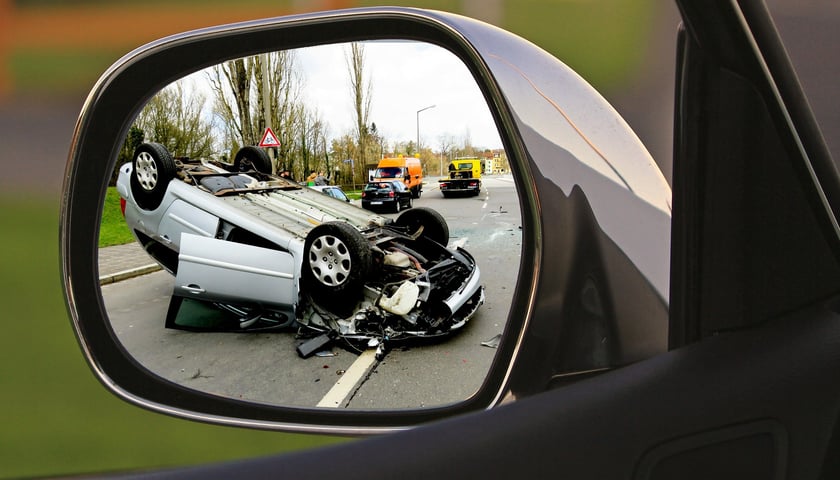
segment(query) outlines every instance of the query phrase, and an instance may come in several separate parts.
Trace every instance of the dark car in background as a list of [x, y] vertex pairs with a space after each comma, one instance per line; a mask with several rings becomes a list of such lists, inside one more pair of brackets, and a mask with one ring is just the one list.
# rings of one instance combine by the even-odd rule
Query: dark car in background
[[413, 204], [411, 191], [407, 189], [403, 183], [399, 181], [389, 181], [385, 182], [373, 182], [366, 185], [362, 193], [362, 208], [369, 210], [385, 210], [394, 212], [398, 212], [405, 208], [412, 208]]

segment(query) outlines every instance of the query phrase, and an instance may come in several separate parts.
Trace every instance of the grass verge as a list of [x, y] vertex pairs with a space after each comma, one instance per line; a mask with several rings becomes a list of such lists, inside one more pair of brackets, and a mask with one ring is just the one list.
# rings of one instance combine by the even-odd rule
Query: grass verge
[[121, 211], [120, 202], [120, 198], [115, 187], [108, 187], [106, 195], [100, 230], [99, 243], [100, 248], [117, 245], [120, 245], [132, 242], [134, 239], [126, 223]]

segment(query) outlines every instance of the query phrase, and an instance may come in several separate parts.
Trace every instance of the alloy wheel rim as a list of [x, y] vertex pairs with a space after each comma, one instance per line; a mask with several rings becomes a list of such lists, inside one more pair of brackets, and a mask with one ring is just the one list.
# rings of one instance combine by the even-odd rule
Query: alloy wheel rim
[[152, 191], [156, 187], [158, 179], [158, 171], [156, 163], [150, 154], [146, 152], [141, 152], [136, 159], [136, 175], [139, 185], [146, 191]]
[[329, 286], [336, 286], [340, 285], [346, 281], [350, 274], [352, 266], [350, 252], [345, 243], [335, 236], [329, 235], [325, 235], [315, 239], [310, 248], [309, 255], [309, 261], [310, 267], [316, 279], [323, 284]]

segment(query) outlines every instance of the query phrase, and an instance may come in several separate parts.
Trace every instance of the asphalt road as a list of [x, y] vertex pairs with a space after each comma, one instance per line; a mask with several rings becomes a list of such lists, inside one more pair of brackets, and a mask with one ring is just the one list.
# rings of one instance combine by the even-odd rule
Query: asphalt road
[[150, 370], [171, 381], [214, 394], [272, 404], [339, 407], [352, 409], [419, 408], [462, 401], [477, 391], [494, 357], [495, 349], [481, 344], [503, 333], [518, 271], [521, 246], [520, 213], [512, 176], [485, 177], [483, 192], [477, 197], [444, 199], [431, 181], [416, 205], [434, 208], [447, 218], [450, 229], [450, 245], [461, 245], [472, 254], [479, 266], [486, 295], [485, 303], [465, 327], [449, 338], [434, 342], [395, 344], [382, 361], [377, 363], [371, 351], [363, 354], [335, 345], [306, 360], [297, 357], [295, 332], [248, 333], [190, 332], [163, 328], [174, 281], [168, 273], [160, 272], [102, 287], [103, 295], [115, 333], [128, 351]]

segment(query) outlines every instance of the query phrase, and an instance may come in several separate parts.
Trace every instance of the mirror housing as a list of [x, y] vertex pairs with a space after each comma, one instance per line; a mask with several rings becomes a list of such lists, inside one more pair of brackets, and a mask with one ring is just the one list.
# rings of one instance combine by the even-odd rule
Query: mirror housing
[[[66, 172], [61, 215], [62, 276], [70, 315], [82, 349], [99, 380], [120, 397], [148, 409], [197, 420], [248, 427], [315, 432], [359, 434], [388, 431], [487, 408], [601, 371], [625, 365], [667, 350], [670, 230], [670, 188], [638, 138], [609, 104], [571, 69], [530, 43], [498, 28], [457, 15], [403, 8], [372, 8], [285, 17], [210, 28], [164, 38], [133, 51], [105, 72], [88, 97], [77, 124]], [[272, 51], [331, 43], [376, 39], [407, 39], [433, 43], [447, 49], [461, 59], [473, 75], [492, 112], [513, 172], [522, 214], [522, 260], [508, 320], [491, 369], [480, 389], [471, 398], [453, 405], [406, 411], [339, 411], [264, 405], [198, 392], [157, 377], [137, 363], [118, 342], [110, 326], [98, 282], [97, 252], [98, 222], [105, 192], [121, 143], [137, 113], [156, 92], [178, 78], [224, 60]]]

